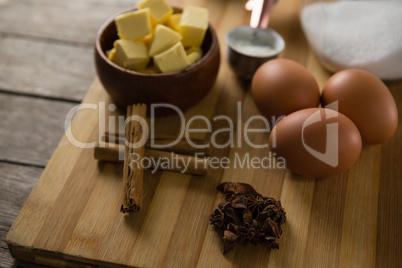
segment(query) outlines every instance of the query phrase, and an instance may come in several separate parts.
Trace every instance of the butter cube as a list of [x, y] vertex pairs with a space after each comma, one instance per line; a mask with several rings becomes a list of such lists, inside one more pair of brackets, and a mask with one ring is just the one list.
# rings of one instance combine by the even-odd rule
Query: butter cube
[[139, 72], [149, 74], [156, 74], [161, 72], [158, 68], [157, 66], [153, 65], [145, 69], [141, 69], [137, 71]]
[[181, 18], [180, 25], [180, 31], [183, 37], [182, 42], [184, 46], [201, 46], [208, 26], [209, 14], [206, 8], [191, 6], [187, 6], [189, 7], [184, 8]]
[[139, 10], [130, 12], [120, 15], [115, 18], [115, 22], [117, 29], [118, 35], [121, 39], [134, 40], [145, 36], [151, 34], [150, 10], [148, 9]]
[[186, 53], [188, 56], [189, 60], [191, 63], [192, 64], [196, 62], [203, 57], [203, 52], [201, 48], [200, 47], [192, 46], [186, 49]]
[[119, 39], [114, 42], [115, 53], [112, 61], [124, 68], [135, 70], [144, 69], [148, 63], [149, 59], [147, 49], [144, 43], [129, 40]]
[[203, 52], [202, 49], [200, 47], [192, 46], [186, 49], [186, 54], [189, 55], [194, 52], [197, 52], [201, 54], [202, 56]]
[[188, 58], [185, 51], [182, 43], [180, 41], [170, 48], [159, 54], [154, 56], [154, 62], [159, 69], [164, 73], [179, 71], [184, 69], [190, 65], [191, 63]]
[[150, 47], [154, 37], [154, 30], [152, 30], [151, 33], [143, 37], [139, 38], [133, 41], [140, 42], [141, 42], [145, 44], [148, 50], [149, 50]]
[[180, 13], [175, 13], [177, 14], [172, 14], [167, 22], [167, 26], [172, 29], [178, 32], [180, 31], [180, 23], [182, 14]]
[[196, 62], [200, 59], [201, 59], [202, 55], [201, 53], [197, 52], [193, 52], [189, 54], [188, 57], [189, 60], [191, 64], [195, 63]]
[[113, 48], [107, 51], [106, 52], [106, 56], [107, 56], [109, 60], [113, 61], [114, 56], [115, 57], [116, 50], [113, 46]]
[[182, 37], [179, 33], [171, 29], [166, 26], [159, 24], [156, 28], [153, 41], [152, 42], [149, 53], [149, 56], [153, 57], [154, 56], [162, 52], [177, 43], [181, 41]]
[[143, 0], [139, 5], [139, 9], [144, 9], [149, 8], [151, 18], [153, 19], [155, 24], [164, 23], [167, 21], [173, 12], [173, 9], [169, 6], [165, 0]]

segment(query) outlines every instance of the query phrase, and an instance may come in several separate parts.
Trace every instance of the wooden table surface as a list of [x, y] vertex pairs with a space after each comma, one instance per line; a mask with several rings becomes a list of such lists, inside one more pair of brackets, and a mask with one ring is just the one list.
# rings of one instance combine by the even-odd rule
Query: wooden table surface
[[70, 109], [81, 102], [95, 76], [93, 61], [93, 44], [98, 28], [107, 18], [120, 11], [133, 6], [134, 0], [51, 0], [0, 0], [0, 166], [0, 267], [27, 267], [27, 263], [16, 262], [9, 253], [5, 240], [6, 234], [47, 163], [63, 134], [65, 116]]
[[[134, 6], [134, 0], [72, 0], [68, 1], [56, 0], [0, 0], [0, 192], [0, 267], [41, 267], [14, 260], [9, 253], [5, 239], [6, 234], [47, 163], [64, 132], [64, 123], [67, 112], [81, 102], [95, 76], [93, 64], [93, 42], [98, 29], [105, 19], [119, 11]], [[385, 144], [373, 149], [387, 152], [382, 154], [379, 184], [377, 224], [378, 235], [374, 238], [377, 267], [394, 267], [402, 262], [401, 246], [402, 240], [401, 230], [402, 214], [399, 206], [402, 202], [401, 138], [401, 126], [400, 123], [395, 137]], [[281, 9], [281, 17], [273, 15], [272, 27], [285, 37], [287, 48], [281, 56], [300, 62], [316, 73], [322, 73], [318, 78], [320, 86], [329, 75], [315, 64], [316, 60], [306, 44], [297, 16], [299, 0], [281, 0], [280, 6], [274, 8]], [[316, 187], [314, 196], [309, 197], [314, 204], [310, 220], [317, 221], [321, 209], [326, 208], [318, 202], [320, 189], [326, 192], [327, 184], [311, 182], [302, 187]], [[223, 0], [195, 0], [191, 1], [175, 0], [168, 2], [173, 5], [182, 6], [194, 3], [212, 8], [223, 5]], [[402, 111], [402, 81], [386, 82], [397, 101], [399, 111]], [[335, 193], [347, 196], [353, 195], [353, 185], [343, 180], [343, 193]], [[247, 22], [249, 13], [244, 11], [238, 19], [240, 25]], [[344, 220], [333, 215], [333, 225], [340, 224]], [[222, 28], [219, 34], [222, 48], [225, 48], [222, 37], [226, 29]], [[219, 20], [211, 23], [223, 23], [228, 29], [234, 26]], [[331, 241], [325, 241], [325, 249], [331, 248]], [[313, 234], [324, 230], [309, 230]], [[244, 1], [240, 0], [230, 0], [239, 2], [240, 7]], [[291, 25], [284, 29], [281, 24]], [[224, 10], [230, 15], [232, 10]], [[300, 53], [301, 48], [306, 53]], [[382, 217], [388, 220], [382, 221]]]

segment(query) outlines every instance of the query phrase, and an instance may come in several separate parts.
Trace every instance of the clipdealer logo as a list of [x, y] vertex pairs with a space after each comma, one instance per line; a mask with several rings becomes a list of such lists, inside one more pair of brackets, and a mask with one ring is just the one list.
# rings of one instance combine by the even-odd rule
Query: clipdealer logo
[[[304, 122], [302, 126], [302, 143], [305, 149], [312, 155], [319, 160], [333, 167], [337, 167], [339, 163], [339, 128], [338, 123], [330, 123], [326, 124], [326, 145], [324, 153], [318, 151], [308, 145], [305, 140], [305, 129], [311, 125], [328, 119], [333, 118], [338, 116], [338, 100], [326, 106], [325, 112], [324, 113], [325, 117], [322, 117], [322, 111], [318, 110], [309, 116]], [[337, 113], [333, 113], [334, 110]], [[331, 113], [328, 112], [331, 111]]]
[[[261, 115], [255, 115], [246, 119], [242, 117], [242, 102], [237, 103], [237, 117], [231, 118], [226, 115], [217, 115], [211, 118], [200, 115], [195, 115], [187, 119], [183, 113], [177, 106], [162, 103], [150, 105], [150, 116], [145, 119], [138, 116], [131, 116], [127, 118], [123, 115], [107, 115], [116, 110], [114, 103], [107, 106], [104, 102], [96, 103], [83, 103], [72, 108], [68, 113], [65, 120], [65, 134], [70, 143], [77, 147], [87, 149], [105, 146], [107, 144], [95, 141], [84, 141], [76, 129], [72, 130], [72, 119], [83, 110], [98, 113], [98, 125], [99, 141], [101, 141], [103, 134], [109, 132], [109, 136], [118, 128], [120, 133], [124, 133], [128, 122], [135, 121], [140, 124], [143, 132], [142, 138], [134, 144], [125, 139], [125, 145], [132, 148], [141, 147], [148, 141], [152, 149], [166, 150], [184, 140], [195, 150], [209, 148], [221, 149], [226, 148], [240, 148], [244, 146], [254, 149], [269, 149], [268, 140], [261, 142], [256, 142], [254, 133], [264, 133], [268, 136], [273, 126], [279, 122], [284, 117], [271, 118], [271, 122]], [[265, 155], [256, 156], [248, 152], [239, 152], [235, 150], [232, 157], [207, 155], [194, 153], [195, 164], [204, 165], [203, 159], [207, 159], [208, 167], [214, 169], [225, 168], [244, 169], [242, 168], [286, 169], [286, 162], [283, 157], [279, 157], [274, 153], [268, 151]], [[158, 144], [154, 138], [156, 129], [155, 112], [157, 108], [172, 109], [179, 117], [180, 125], [177, 132], [177, 138], [167, 143]], [[140, 159], [135, 155], [131, 156], [133, 164], [140, 165], [147, 169], [152, 168], [155, 172], [160, 166], [169, 169], [173, 165], [185, 171], [189, 164], [186, 158], [181, 159], [173, 153], [169, 156], [156, 159], [146, 158]], [[209, 137], [208, 143], [200, 144], [192, 140], [192, 134], [202, 134]], [[213, 129], [212, 124], [219, 121], [221, 128]], [[124, 153], [119, 151], [118, 160], [124, 160]], [[228, 139], [220, 139], [221, 134]], [[109, 137], [112, 141], [115, 137]]]

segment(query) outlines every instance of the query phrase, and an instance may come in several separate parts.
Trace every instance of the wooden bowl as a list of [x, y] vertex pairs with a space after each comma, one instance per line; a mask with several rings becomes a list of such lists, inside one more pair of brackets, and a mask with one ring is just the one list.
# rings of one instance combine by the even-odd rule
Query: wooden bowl
[[[113, 43], [118, 37], [114, 19], [117, 15], [107, 20], [101, 27], [96, 37], [95, 50], [95, 63], [97, 74], [101, 82], [116, 104], [124, 107], [136, 103], [146, 103], [149, 109], [151, 104], [162, 103], [167, 103], [177, 106], [180, 110], [185, 110], [197, 103], [210, 91], [214, 84], [216, 79], [220, 63], [220, 51], [217, 37], [215, 32], [210, 24], [201, 47], [204, 54], [200, 60], [184, 70], [176, 72], [162, 74], [146, 74], [122, 68], [109, 60], [106, 55], [105, 52], [113, 47]], [[174, 12], [181, 12], [181, 10], [176, 8]], [[119, 14], [135, 10], [131, 9], [125, 11]]]

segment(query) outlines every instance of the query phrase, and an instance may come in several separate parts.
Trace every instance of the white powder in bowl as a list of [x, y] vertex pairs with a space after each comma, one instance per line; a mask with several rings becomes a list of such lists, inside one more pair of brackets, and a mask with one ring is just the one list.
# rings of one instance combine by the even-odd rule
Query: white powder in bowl
[[240, 52], [245, 55], [247, 55], [253, 57], [266, 57], [271, 56], [277, 54], [277, 50], [274, 49], [270, 46], [266, 44], [254, 44], [256, 43], [252, 41], [254, 40], [236, 40], [232, 45], [234, 49]]
[[402, 0], [388, 1], [361, 1], [317, 2], [304, 7], [301, 13], [301, 20], [303, 28], [310, 45], [326, 67], [332, 71], [336, 71], [347, 68], [357, 68], [364, 69], [373, 73], [383, 79], [395, 79], [402, 78]]

